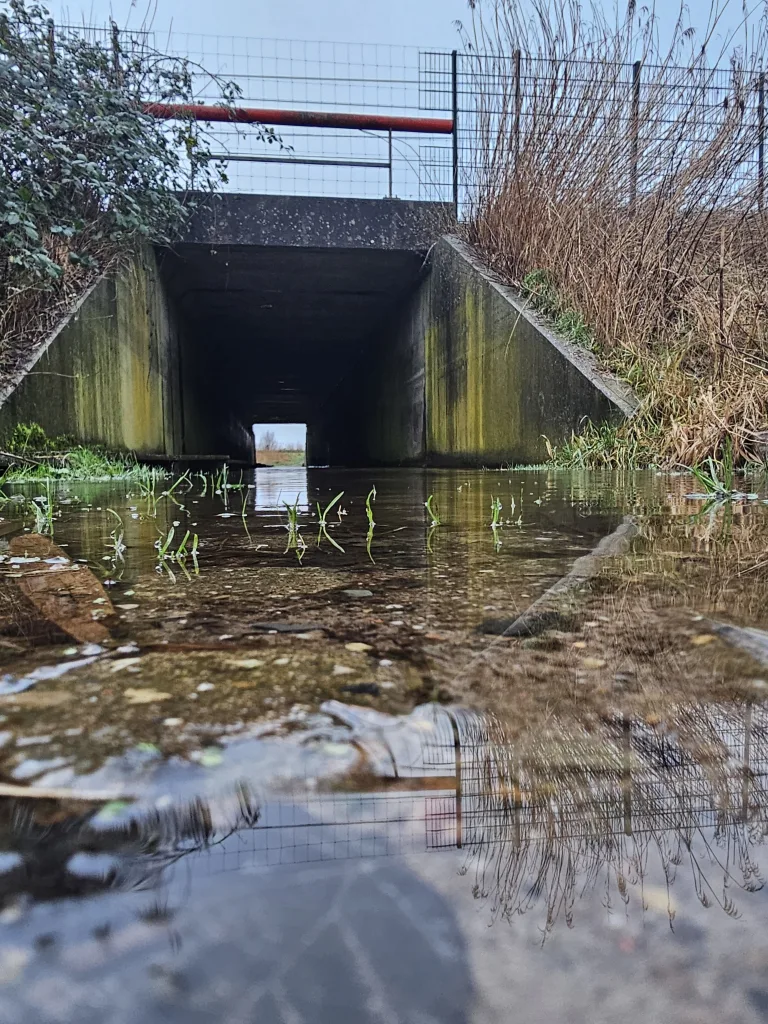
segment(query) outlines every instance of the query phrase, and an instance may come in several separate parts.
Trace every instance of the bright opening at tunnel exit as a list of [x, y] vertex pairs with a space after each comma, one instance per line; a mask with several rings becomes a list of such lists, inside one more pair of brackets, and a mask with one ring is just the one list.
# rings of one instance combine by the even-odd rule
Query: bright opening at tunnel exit
[[255, 445], [257, 463], [266, 466], [303, 466], [306, 461], [306, 442], [307, 428], [305, 423], [257, 423], [252, 426]]

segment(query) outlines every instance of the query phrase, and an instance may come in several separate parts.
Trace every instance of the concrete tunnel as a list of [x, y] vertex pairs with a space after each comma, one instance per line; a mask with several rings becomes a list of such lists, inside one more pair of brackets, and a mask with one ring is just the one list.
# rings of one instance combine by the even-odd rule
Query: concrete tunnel
[[205, 197], [196, 207], [183, 236], [173, 247], [145, 248], [123, 267], [98, 278], [24, 367], [0, 389], [0, 436], [7, 436], [18, 423], [39, 423], [51, 437], [66, 435], [153, 460], [237, 459], [253, 462], [252, 423], [306, 422], [309, 464], [341, 466], [495, 466], [543, 462], [548, 456], [547, 442], [562, 444], [585, 423], [620, 423], [639, 405], [625, 384], [600, 369], [590, 353], [559, 336], [531, 312], [528, 301], [497, 278], [459, 238], [450, 234], [451, 212], [442, 205], [394, 200], [363, 200], [222, 194]]
[[306, 422], [308, 462], [317, 465], [407, 464], [421, 462], [424, 452], [423, 339], [414, 339], [408, 329], [407, 305], [425, 277], [426, 256], [448, 214], [444, 206], [415, 202], [222, 195], [206, 202], [194, 216], [182, 241], [160, 255], [160, 273], [179, 320], [183, 448], [189, 455], [219, 452], [252, 459], [252, 423]]

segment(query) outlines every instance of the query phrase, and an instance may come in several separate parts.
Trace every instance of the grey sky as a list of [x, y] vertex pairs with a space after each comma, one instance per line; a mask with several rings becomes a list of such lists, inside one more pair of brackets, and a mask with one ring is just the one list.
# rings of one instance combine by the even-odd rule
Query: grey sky
[[283, 444], [287, 445], [298, 444], [304, 445], [306, 440], [306, 426], [303, 424], [280, 424], [271, 423], [267, 424], [254, 424], [253, 429], [256, 442], [258, 444], [263, 434], [267, 431], [272, 431], [275, 435], [279, 446]]
[[[468, 0], [256, 0], [218, 0], [214, 5], [208, 0], [46, 0], [55, 20], [104, 24], [111, 14], [118, 24], [138, 28], [147, 15], [156, 30], [163, 31], [171, 26], [178, 31], [271, 38], [409, 45], [450, 49], [458, 45], [456, 19], [468, 21]], [[705, 24], [710, 10], [710, 0], [689, 0], [688, 9], [691, 22], [700, 29]], [[732, 30], [742, 18], [740, 0], [719, 0], [730, 8], [721, 25]], [[662, 26], [670, 23], [677, 11], [677, 0], [658, 0], [656, 5]], [[747, 0], [747, 6], [757, 8], [761, 0]], [[613, 0], [604, 0], [605, 7], [613, 10]]]
[[[453, 21], [466, 15], [466, 0], [321, 0], [258, 0], [254, 3], [243, 0], [219, 0], [214, 5], [208, 0], [157, 0], [153, 23], [156, 29], [165, 30], [172, 21], [175, 30], [196, 32], [258, 36], [275, 38], [430, 46], [450, 49], [456, 44], [457, 36]], [[112, 14], [118, 24], [140, 25], [147, 10], [147, 0], [49, 0], [49, 6], [56, 20], [88, 21], [100, 25]]]

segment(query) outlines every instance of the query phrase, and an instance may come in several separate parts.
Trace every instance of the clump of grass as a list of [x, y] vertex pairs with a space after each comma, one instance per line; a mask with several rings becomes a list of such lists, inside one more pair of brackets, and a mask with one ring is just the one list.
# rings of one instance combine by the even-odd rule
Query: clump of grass
[[557, 291], [548, 273], [542, 270], [532, 270], [522, 280], [521, 291], [530, 301], [533, 307], [551, 321], [556, 331], [566, 339], [593, 352], [596, 346], [594, 334], [585, 321], [581, 313], [569, 307]]
[[288, 532], [288, 539], [286, 548], [284, 553], [294, 550], [300, 564], [306, 551], [307, 546], [301, 534], [298, 521], [299, 496], [297, 496], [293, 504], [284, 501], [283, 504], [286, 510], [287, 518], [286, 528]]
[[691, 467], [691, 472], [707, 494], [720, 499], [726, 498], [734, 493], [735, 470], [733, 460], [733, 449], [728, 438], [721, 460], [717, 462], [713, 458], [708, 458], [705, 466]]
[[[466, 169], [469, 208], [459, 230], [502, 278], [523, 290], [567, 337], [596, 350], [601, 363], [633, 386], [641, 401], [640, 412], [621, 428], [589, 427], [584, 444], [574, 440], [559, 457], [577, 464], [701, 465], [721, 451], [726, 437], [732, 437], [735, 463], [759, 459], [768, 419], [768, 247], [765, 243], [768, 197], [756, 172], [759, 135], [758, 99], [768, 23], [755, 15], [747, 42], [721, 31], [724, 5], [712, 9], [714, 19], [701, 34], [691, 31], [683, 8], [668, 46], [661, 50], [655, 13], [630, 5], [614, 23], [596, 0], [534, 0], [527, 6], [508, 0], [477, 0], [464, 35], [475, 56], [468, 66], [477, 79], [468, 86], [477, 106], [464, 120], [473, 135], [473, 164]], [[632, 89], [633, 61], [639, 60], [639, 92]], [[713, 40], [724, 38], [719, 54]]]
[[497, 497], [493, 497], [491, 504], [491, 520], [490, 527], [492, 532], [495, 550], [498, 551], [502, 544], [499, 534], [499, 530], [503, 523], [501, 516], [503, 506], [501, 500]]
[[595, 425], [590, 421], [585, 421], [579, 433], [573, 432], [570, 440], [560, 445], [553, 445], [548, 438], [544, 438], [551, 464], [561, 468], [630, 468], [655, 465], [658, 458], [657, 434], [664, 428], [647, 426], [639, 431], [631, 421], [620, 425], [610, 424]]
[[189, 483], [188, 491], [192, 486], [190, 481], [189, 470], [186, 470], [181, 476], [176, 479], [172, 485], [161, 493], [161, 497], [167, 497], [180, 507], [183, 507], [174, 496], [174, 494], [181, 485], [185, 482]]
[[186, 567], [187, 559], [191, 558], [193, 562], [195, 575], [199, 572], [197, 557], [199, 542], [198, 534], [192, 535], [190, 529], [186, 530], [180, 543], [173, 547], [177, 524], [169, 528], [165, 535], [161, 533], [155, 544], [157, 552], [157, 572], [166, 572], [174, 583], [176, 578], [168, 562], [180, 569], [189, 580], [190, 575]]
[[156, 517], [158, 500], [157, 491], [157, 484], [161, 477], [161, 472], [154, 466], [150, 471], [136, 481], [139, 492], [146, 505], [146, 515], [152, 518]]
[[7, 458], [10, 464], [3, 478], [6, 482], [13, 483], [53, 480], [74, 480], [86, 482], [95, 482], [116, 479], [129, 480], [140, 484], [162, 471], [139, 464], [133, 454], [112, 452], [102, 447], [77, 444], [67, 437], [49, 438], [37, 423], [17, 424], [3, 447], [8, 456], [18, 456], [19, 462], [15, 464], [13, 458]]
[[372, 502], [376, 500], [376, 488], [374, 484], [366, 497], [366, 512], [368, 524], [368, 529], [366, 539], [366, 549], [369, 559], [374, 562], [371, 550], [375, 527], [376, 526], [373, 515]]
[[46, 480], [46, 494], [35, 497], [31, 500], [30, 507], [35, 519], [35, 532], [42, 534], [46, 534], [52, 538], [54, 533], [54, 518], [55, 512], [50, 480]]
[[341, 500], [345, 492], [343, 491], [338, 494], [322, 509], [318, 501], [316, 504], [319, 522], [319, 528], [317, 540], [317, 545], [319, 548], [323, 536], [336, 548], [343, 553], [344, 551], [343, 547], [330, 536], [327, 527], [327, 517], [330, 512]]
[[110, 533], [106, 546], [111, 553], [109, 556], [114, 566], [119, 562], [124, 562], [124, 554], [126, 547], [124, 540], [124, 526], [122, 518], [115, 510], [108, 508], [107, 511], [110, 515], [114, 516], [118, 524]]

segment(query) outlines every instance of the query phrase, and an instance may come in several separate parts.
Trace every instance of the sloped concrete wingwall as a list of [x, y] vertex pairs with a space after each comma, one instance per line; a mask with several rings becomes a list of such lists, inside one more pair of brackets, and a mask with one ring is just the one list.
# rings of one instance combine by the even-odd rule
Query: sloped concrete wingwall
[[530, 309], [514, 290], [504, 285], [456, 238], [443, 236], [433, 249], [431, 279], [422, 300], [429, 303], [425, 344], [426, 460], [434, 465], [497, 466], [506, 463], [532, 464], [547, 461], [546, 436], [554, 445], [567, 441], [587, 417], [595, 423], [618, 422], [635, 411], [636, 401], [629, 390], [612, 377], [599, 371], [590, 353], [557, 337]]
[[6, 437], [17, 423], [38, 422], [50, 436], [68, 434], [85, 443], [99, 443], [114, 449], [130, 449], [140, 453], [178, 454], [183, 450], [178, 321], [162, 287], [154, 252], [147, 248], [116, 276], [106, 276], [99, 280], [68, 320], [54, 333], [20, 382], [0, 404], [0, 438]]

